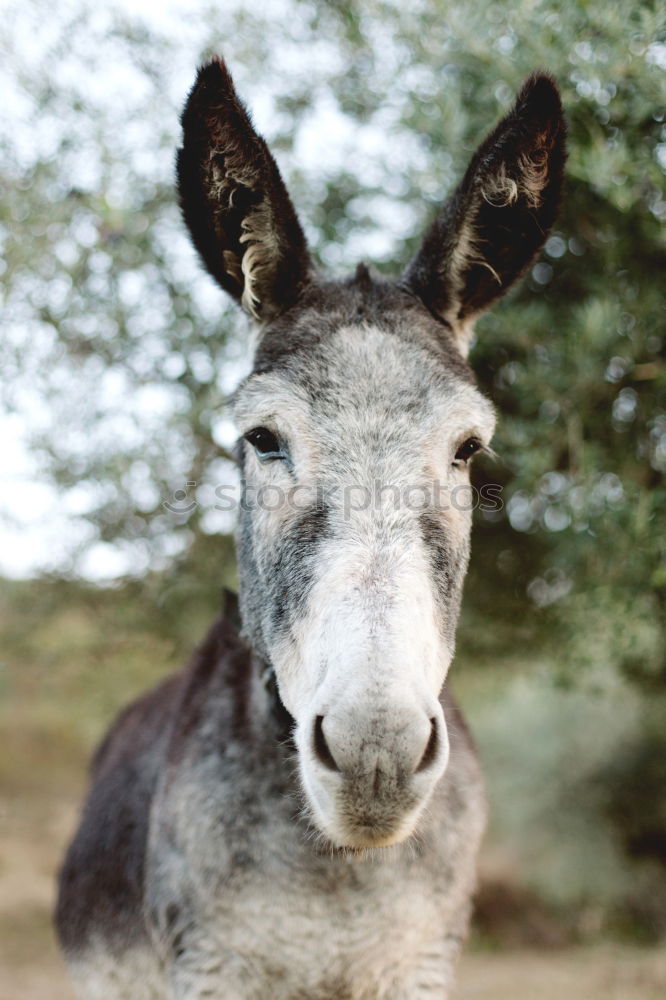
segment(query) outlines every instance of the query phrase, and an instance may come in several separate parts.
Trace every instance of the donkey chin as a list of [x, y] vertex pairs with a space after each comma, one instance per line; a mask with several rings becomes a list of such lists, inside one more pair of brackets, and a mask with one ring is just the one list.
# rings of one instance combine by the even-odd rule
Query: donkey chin
[[345, 727], [332, 725], [333, 719], [317, 715], [313, 725], [299, 726], [296, 735], [301, 777], [307, 803], [316, 828], [337, 848], [355, 850], [385, 847], [401, 843], [414, 834], [419, 820], [448, 763], [449, 743], [441, 705], [437, 704], [428, 712], [415, 713], [406, 721], [403, 714], [392, 726], [381, 729], [376, 725], [362, 725], [351, 711]]

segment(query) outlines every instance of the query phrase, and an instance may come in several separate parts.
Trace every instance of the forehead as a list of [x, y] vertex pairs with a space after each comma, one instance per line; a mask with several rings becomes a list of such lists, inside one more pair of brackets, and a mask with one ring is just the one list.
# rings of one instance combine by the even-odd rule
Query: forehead
[[492, 407], [459, 368], [447, 366], [443, 358], [417, 339], [369, 321], [343, 325], [283, 356], [280, 362], [256, 371], [240, 387], [235, 395], [234, 410], [239, 423], [256, 419], [289, 419], [296, 423], [314, 419], [321, 425], [343, 421], [348, 427], [360, 427], [370, 433], [375, 425], [385, 430], [409, 423], [422, 431], [447, 425], [489, 434], [493, 420]]

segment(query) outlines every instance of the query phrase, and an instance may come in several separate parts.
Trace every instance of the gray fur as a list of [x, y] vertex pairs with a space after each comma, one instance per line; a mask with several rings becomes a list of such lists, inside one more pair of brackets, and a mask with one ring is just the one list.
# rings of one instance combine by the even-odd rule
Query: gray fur
[[[478, 282], [478, 257], [468, 261], [471, 220], [505, 240], [511, 218], [489, 217], [479, 203], [516, 213], [535, 199], [536, 167], [528, 177], [526, 151], [557, 149], [551, 175], [545, 158], [537, 163], [552, 206], [558, 195], [558, 100], [551, 80], [537, 77], [526, 85], [513, 112], [481, 149], [450, 212], [438, 219], [402, 283], [380, 281], [361, 266], [348, 282], [326, 282], [314, 276], [303, 234], [267, 146], [255, 134], [222, 63], [202, 69], [183, 116], [184, 142], [178, 161], [181, 204], [196, 245], [208, 269], [262, 326], [253, 372], [240, 386], [232, 403], [240, 434], [243, 498], [239, 528], [240, 630], [229, 606], [187, 668], [123, 712], [94, 758], [88, 801], [61, 874], [56, 926], [80, 996], [88, 1000], [440, 1000], [448, 996], [456, 958], [467, 929], [486, 802], [475, 752], [447, 685], [469, 548], [471, 511], [445, 501], [468, 482], [466, 445], [487, 446], [495, 423], [492, 408], [476, 388], [464, 356], [470, 318], [496, 296]], [[527, 256], [519, 246], [506, 275], [517, 274], [539, 245], [535, 237]], [[494, 142], [502, 155], [492, 176], [482, 174]], [[284, 498], [276, 507], [251, 501], [269, 489]], [[257, 428], [273, 442], [265, 453], [256, 444]], [[434, 499], [433, 486], [445, 488], [444, 505]]]
[[[222, 623], [212, 644], [168, 696], [179, 708], [166, 726], [165, 741], [134, 756], [137, 766], [160, 775], [152, 801], [143, 907], [126, 906], [123, 927], [109, 916], [116, 903], [100, 897], [94, 886], [84, 887], [87, 899], [73, 898], [78, 886], [63, 884], [59, 918], [61, 937], [72, 909], [82, 908], [89, 928], [78, 942], [67, 941], [66, 953], [78, 995], [87, 1000], [158, 1000], [212, 997], [218, 1000], [413, 1000], [444, 996], [467, 925], [476, 853], [485, 818], [480, 771], [468, 736], [451, 698], [443, 693], [452, 759], [414, 838], [396, 847], [360, 852], [337, 850], [316, 835], [302, 807], [302, 794], [292, 747], [280, 741], [283, 734], [257, 670], [248, 669], [249, 649]], [[122, 719], [110, 736], [98, 768], [116, 765], [127, 748]], [[138, 730], [165, 698], [159, 689], [137, 706], [132, 720]], [[103, 846], [99, 828], [96, 842], [78, 855], [77, 866], [86, 865]], [[250, 724], [233, 733], [240, 707], [248, 712]]]

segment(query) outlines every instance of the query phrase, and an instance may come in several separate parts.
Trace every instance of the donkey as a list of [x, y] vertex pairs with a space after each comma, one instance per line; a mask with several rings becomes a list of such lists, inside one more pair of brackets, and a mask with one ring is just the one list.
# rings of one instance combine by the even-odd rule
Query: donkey
[[[124, 710], [94, 756], [88, 800], [61, 873], [56, 918], [59, 937], [80, 997], [89, 1000], [420, 1000], [448, 997], [454, 965], [467, 929], [486, 803], [474, 746], [446, 686], [469, 551], [471, 513], [462, 503], [434, 502], [433, 483], [444, 496], [468, 483], [470, 459], [490, 443], [494, 409], [476, 388], [466, 357], [475, 318], [511, 286], [540, 250], [558, 209], [565, 152], [565, 126], [557, 86], [547, 74], [529, 77], [511, 110], [475, 153], [459, 187], [436, 217], [414, 259], [396, 282], [378, 278], [362, 265], [344, 282], [319, 277], [276, 164], [240, 102], [225, 64], [218, 58], [201, 69], [184, 109], [177, 172], [183, 216], [206, 269], [247, 311], [260, 331], [253, 370], [233, 395], [243, 496], [238, 535], [239, 589], [238, 618], [232, 597], [188, 667]], [[401, 501], [414, 485], [428, 502]]]

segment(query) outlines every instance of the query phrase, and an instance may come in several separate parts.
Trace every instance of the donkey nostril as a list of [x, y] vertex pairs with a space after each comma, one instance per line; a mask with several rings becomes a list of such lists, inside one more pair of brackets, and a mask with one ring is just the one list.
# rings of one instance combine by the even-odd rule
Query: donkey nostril
[[315, 718], [314, 733], [314, 750], [316, 758], [326, 767], [332, 771], [338, 772], [339, 768], [328, 746], [323, 729], [323, 716], [319, 715]]
[[434, 717], [430, 719], [431, 730], [429, 738], [422, 757], [417, 766], [415, 773], [425, 770], [433, 761], [437, 755], [439, 742], [437, 721]]

